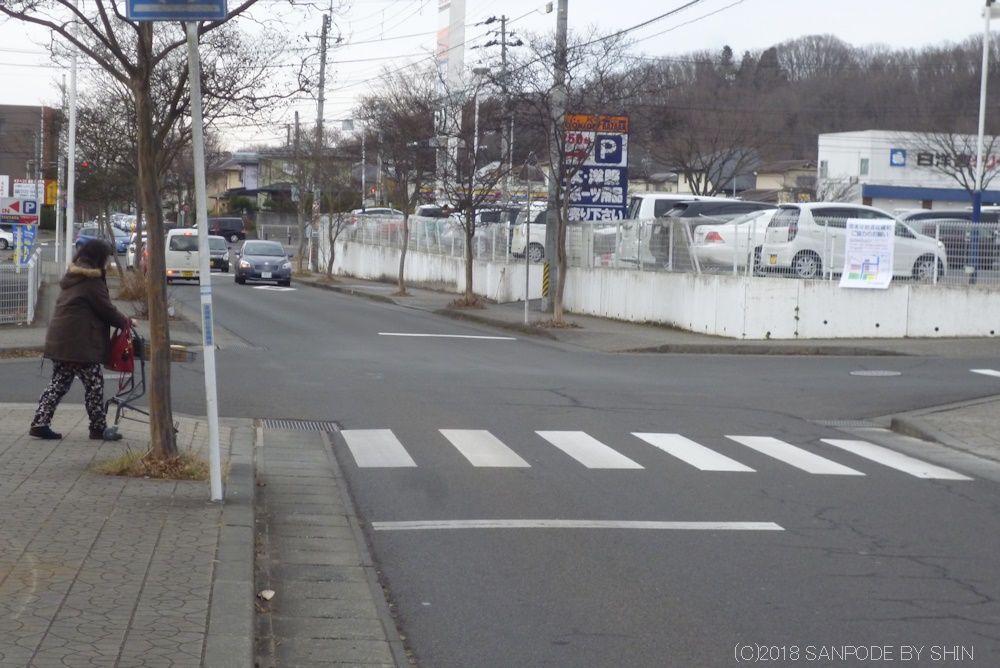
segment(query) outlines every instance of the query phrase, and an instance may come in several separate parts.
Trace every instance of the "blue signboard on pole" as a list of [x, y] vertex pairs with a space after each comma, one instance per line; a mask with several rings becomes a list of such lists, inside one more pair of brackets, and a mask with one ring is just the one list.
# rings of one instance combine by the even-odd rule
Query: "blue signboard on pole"
[[127, 7], [127, 18], [134, 21], [186, 21], [219, 20], [225, 18], [227, 12], [226, 0], [128, 0]]

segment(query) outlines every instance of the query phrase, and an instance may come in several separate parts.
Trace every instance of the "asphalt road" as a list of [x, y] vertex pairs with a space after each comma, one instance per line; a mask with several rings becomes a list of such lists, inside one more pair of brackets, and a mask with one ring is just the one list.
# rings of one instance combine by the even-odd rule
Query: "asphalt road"
[[[334, 420], [342, 430], [330, 439], [366, 526], [405, 640], [422, 666], [725, 666], [767, 657], [777, 664], [858, 665], [858, 652], [890, 652], [897, 662], [921, 649], [920, 665], [939, 665], [946, 652], [969, 652], [985, 666], [1000, 660], [1000, 530], [998, 484], [977, 474], [974, 466], [952, 471], [969, 479], [922, 479], [819, 440], [853, 438], [815, 420], [856, 419], [995, 394], [1000, 381], [968, 371], [997, 365], [987, 359], [624, 355], [590, 353], [408, 309], [308, 288], [280, 291], [241, 286], [217, 274], [215, 293], [221, 416]], [[174, 366], [174, 405], [179, 412], [204, 413], [200, 363]], [[33, 401], [42, 384], [36, 362], [6, 364], [2, 400]], [[689, 445], [672, 455], [632, 434], [680, 434], [717, 457]], [[173, 285], [173, 298], [195, 307], [198, 287]], [[499, 338], [446, 338], [387, 334], [486, 336]], [[855, 371], [893, 371], [900, 375], [858, 376]], [[490, 529], [458, 522], [494, 520]]]

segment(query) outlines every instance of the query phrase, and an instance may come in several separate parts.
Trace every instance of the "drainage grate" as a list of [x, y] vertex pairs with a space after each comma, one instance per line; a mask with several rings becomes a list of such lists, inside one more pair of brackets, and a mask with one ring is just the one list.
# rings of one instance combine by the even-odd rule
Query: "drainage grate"
[[882, 426], [872, 421], [863, 419], [832, 419], [830, 420], [812, 420], [816, 424], [822, 426], [834, 428], [877, 428]]
[[339, 428], [336, 422], [287, 419], [277, 419], [270, 418], [262, 420], [263, 429], [294, 431], [331, 432], [336, 432]]

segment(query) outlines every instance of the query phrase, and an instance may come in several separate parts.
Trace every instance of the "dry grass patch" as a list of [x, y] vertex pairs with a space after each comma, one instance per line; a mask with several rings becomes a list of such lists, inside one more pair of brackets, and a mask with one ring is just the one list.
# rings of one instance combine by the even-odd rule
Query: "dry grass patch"
[[173, 480], [189, 480], [202, 481], [208, 479], [209, 468], [206, 462], [190, 452], [182, 452], [176, 457], [165, 459], [157, 459], [152, 456], [152, 451], [142, 452], [128, 448], [126, 452], [112, 460], [96, 465], [95, 469], [98, 473], [109, 475], [142, 478]]
[[581, 325], [568, 321], [564, 321], [560, 322], [555, 320], [548, 320], [536, 321], [530, 324], [535, 327], [550, 329], [579, 329]]
[[448, 308], [455, 309], [484, 309], [485, 307], [484, 303], [478, 297], [474, 296], [470, 300], [465, 297], [460, 297], [453, 300], [448, 304]]

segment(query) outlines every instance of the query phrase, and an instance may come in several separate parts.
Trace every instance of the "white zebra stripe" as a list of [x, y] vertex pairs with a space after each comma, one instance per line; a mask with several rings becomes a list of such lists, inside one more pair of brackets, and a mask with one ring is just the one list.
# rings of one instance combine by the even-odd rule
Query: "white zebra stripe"
[[584, 432], [578, 431], [536, 431], [537, 434], [588, 468], [593, 469], [643, 469], [641, 465], [619, 453]]
[[754, 469], [703, 446], [679, 434], [667, 433], [636, 433], [632, 434], [657, 448], [703, 471], [754, 472]]
[[475, 467], [531, 467], [528, 463], [487, 430], [466, 430], [440, 429], [440, 433], [454, 445], [459, 451]]
[[824, 458], [782, 441], [771, 437], [747, 436], [735, 436], [727, 435], [726, 437], [753, 449], [766, 455], [812, 474], [835, 475], [847, 475], [864, 476], [865, 474], [861, 472]]
[[342, 430], [341, 433], [358, 466], [364, 468], [416, 467], [416, 464], [390, 429], [363, 429], [361, 430]]
[[820, 439], [824, 442], [864, 458], [919, 478], [932, 479], [959, 480], [971, 480], [973, 479], [945, 468], [928, 463], [887, 448], [864, 441], [856, 440], [830, 439]]

